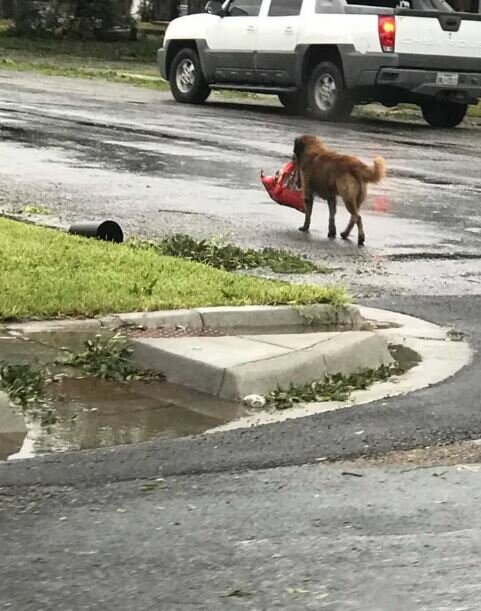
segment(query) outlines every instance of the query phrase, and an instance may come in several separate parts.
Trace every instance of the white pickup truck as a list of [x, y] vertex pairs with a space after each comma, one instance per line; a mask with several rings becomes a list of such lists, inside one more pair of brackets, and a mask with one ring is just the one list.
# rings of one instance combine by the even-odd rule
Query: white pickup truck
[[212, 89], [225, 89], [278, 95], [282, 104], [293, 113], [309, 112], [320, 120], [335, 121], [348, 117], [354, 105], [376, 101], [390, 107], [402, 102], [418, 104], [426, 121], [433, 127], [454, 127], [463, 120], [469, 104], [475, 104], [481, 96], [481, 13], [457, 13], [443, 0], [225, 0], [209, 0], [205, 13], [181, 17], [171, 22], [166, 31], [163, 47], [157, 52], [161, 75], [169, 81], [173, 96], [178, 102], [199, 104], [204, 102]]

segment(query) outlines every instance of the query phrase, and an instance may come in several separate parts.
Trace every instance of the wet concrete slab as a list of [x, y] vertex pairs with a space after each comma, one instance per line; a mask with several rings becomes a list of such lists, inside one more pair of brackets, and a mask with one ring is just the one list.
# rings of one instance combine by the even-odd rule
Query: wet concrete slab
[[145, 368], [153, 368], [163, 372], [169, 380], [214, 396], [236, 401], [250, 394], [266, 394], [278, 387], [294, 384], [306, 384], [321, 379], [327, 374], [341, 373], [348, 375], [365, 368], [373, 369], [393, 363], [386, 340], [374, 333], [366, 331], [291, 334], [253, 335], [213, 337], [145, 338], [133, 340], [133, 357]]

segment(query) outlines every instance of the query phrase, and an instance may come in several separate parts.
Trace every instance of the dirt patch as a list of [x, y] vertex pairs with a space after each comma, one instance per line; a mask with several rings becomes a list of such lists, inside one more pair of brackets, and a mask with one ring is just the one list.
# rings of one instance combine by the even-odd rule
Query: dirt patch
[[127, 329], [124, 334], [131, 339], [140, 338], [167, 338], [190, 337], [209, 337], [224, 336], [227, 334], [220, 329], [210, 328], [197, 329], [188, 327], [160, 327], [158, 328], [143, 328]]
[[410, 450], [390, 452], [382, 456], [370, 457], [363, 457], [350, 461], [335, 461], [335, 464], [341, 464], [350, 469], [375, 467], [382, 466], [404, 466], [415, 468], [419, 468], [437, 466], [448, 466], [481, 463], [481, 440], [474, 441], [466, 441], [440, 446], [431, 446]]

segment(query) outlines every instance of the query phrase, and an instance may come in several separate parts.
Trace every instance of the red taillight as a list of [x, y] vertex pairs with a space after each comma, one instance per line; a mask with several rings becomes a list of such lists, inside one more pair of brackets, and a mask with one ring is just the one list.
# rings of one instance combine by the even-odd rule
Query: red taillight
[[383, 52], [387, 52], [390, 53], [394, 52], [395, 44], [396, 23], [394, 16], [378, 16], [378, 28], [380, 44]]

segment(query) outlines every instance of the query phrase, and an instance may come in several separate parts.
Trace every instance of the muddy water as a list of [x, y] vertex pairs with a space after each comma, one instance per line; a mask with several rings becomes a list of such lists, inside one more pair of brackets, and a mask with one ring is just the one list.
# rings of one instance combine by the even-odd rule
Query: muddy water
[[[67, 377], [49, 387], [48, 394], [56, 408], [58, 423], [49, 428], [34, 427], [30, 439], [34, 442], [26, 444], [21, 456], [51, 452], [86, 449], [132, 443], [157, 438], [170, 438], [200, 433], [239, 415], [236, 406], [209, 398], [210, 409], [202, 408], [202, 404], [207, 398], [165, 382], [140, 382], [125, 384], [90, 378], [79, 379]], [[195, 405], [189, 408], [186, 404]]]
[[[13, 458], [22, 458], [49, 452], [59, 452], [125, 444], [157, 438], [169, 438], [197, 434], [241, 416], [243, 412], [241, 407], [233, 403], [216, 399], [167, 382], [155, 381], [139, 381], [124, 383], [84, 377], [75, 377], [71, 373], [46, 386], [47, 399], [54, 406], [57, 417], [57, 423], [49, 427], [41, 427], [37, 421], [26, 418], [28, 433], [22, 442], [19, 438], [16, 453], [12, 454], [12, 435], [0, 435], [0, 459]], [[0, 335], [0, 361], [8, 363], [27, 362], [38, 368], [47, 368], [55, 374], [63, 368], [53, 362], [64, 354], [60, 347], [66, 345], [65, 337], [55, 343], [57, 348], [23, 338]], [[74, 343], [79, 347], [79, 337]]]

